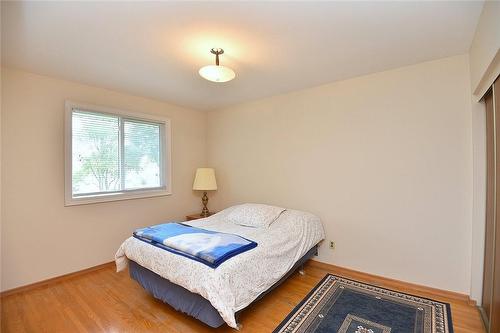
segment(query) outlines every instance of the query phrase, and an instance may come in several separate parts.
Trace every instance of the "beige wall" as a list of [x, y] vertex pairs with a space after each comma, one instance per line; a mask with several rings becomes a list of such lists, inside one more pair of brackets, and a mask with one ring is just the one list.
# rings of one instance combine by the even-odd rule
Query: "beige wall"
[[[205, 128], [206, 114], [151, 100], [75, 83], [4, 68], [1, 73], [2, 83], [2, 198], [2, 273], [3, 291], [12, 288], [111, 261], [119, 245], [137, 227], [177, 218], [199, 210], [199, 199], [191, 190], [195, 168], [205, 165]], [[92, 104], [171, 117], [172, 122], [173, 142], [173, 196], [161, 197], [68, 207], [64, 207], [64, 174], [63, 135], [64, 99]]]
[[470, 297], [480, 304], [482, 296], [483, 269], [484, 255], [485, 223], [486, 189], [486, 141], [485, 139], [486, 125], [485, 111], [484, 104], [472, 101], [471, 115], [472, 117], [472, 134], [473, 156], [473, 198], [472, 227], [472, 232], [471, 237], [472, 241], [471, 256], [471, 280]]
[[496, 78], [500, 73], [500, 1], [487, 0], [484, 5], [469, 52], [470, 56], [470, 70], [472, 90], [477, 102], [480, 97], [481, 98]]
[[484, 103], [478, 101], [491, 85], [494, 80], [500, 73], [500, 1], [486, 1], [476, 29], [475, 35], [469, 53], [470, 63], [471, 88], [473, 93], [472, 100], [472, 130], [473, 156], [473, 174], [474, 184], [473, 191], [474, 197], [473, 204], [472, 227], [471, 281], [470, 296], [480, 304], [482, 295], [485, 225], [486, 164], [485, 129], [485, 112]]
[[269, 98], [209, 113], [208, 121], [208, 163], [217, 169], [219, 189], [212, 197], [212, 207], [220, 209], [239, 202], [262, 202], [311, 211], [322, 218], [329, 239], [336, 241], [337, 249], [333, 251], [323, 244], [318, 260], [384, 276], [468, 294], [470, 286], [472, 187], [471, 100], [468, 57], [464, 55], [420, 64]]
[[[474, 292], [474, 281], [471, 289], [471, 236], [481, 238], [471, 231], [472, 205], [472, 152], [471, 127], [481, 129], [481, 116], [471, 118], [468, 56], [458, 56], [366, 76], [244, 104], [206, 114], [139, 97], [10, 69], [2, 69], [2, 120], [1, 124], [2, 174], [2, 291], [110, 261], [120, 243], [134, 228], [164, 220], [180, 218], [199, 209], [199, 199], [190, 189], [195, 168], [207, 164], [216, 167], [220, 190], [211, 196], [210, 207], [220, 209], [237, 202], [264, 202], [311, 211], [321, 216], [326, 226], [328, 237], [338, 243], [335, 252], [322, 246], [319, 260], [381, 275], [464, 293]], [[173, 196], [133, 200], [64, 208], [63, 120], [65, 99], [123, 109], [169, 116], [173, 124]], [[484, 147], [476, 137], [474, 157], [475, 164]], [[66, 230], [78, 241], [77, 245], [62, 235]], [[475, 183], [481, 181], [481, 174], [474, 174]], [[209, 120], [207, 142], [205, 135], [207, 116]], [[474, 206], [482, 206], [475, 196]]]

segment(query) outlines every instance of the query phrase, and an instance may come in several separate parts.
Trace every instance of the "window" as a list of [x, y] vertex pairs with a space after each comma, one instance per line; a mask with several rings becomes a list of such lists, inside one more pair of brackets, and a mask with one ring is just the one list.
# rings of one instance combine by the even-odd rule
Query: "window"
[[82, 204], [163, 195], [170, 195], [170, 123], [168, 119], [132, 113], [95, 106], [89, 106], [66, 102], [66, 134], [65, 151], [66, 173], [65, 178], [66, 205]]

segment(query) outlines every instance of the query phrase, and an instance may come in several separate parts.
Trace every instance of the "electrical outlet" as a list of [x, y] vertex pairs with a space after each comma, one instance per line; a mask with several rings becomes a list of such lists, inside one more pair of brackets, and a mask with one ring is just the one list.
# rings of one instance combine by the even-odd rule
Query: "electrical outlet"
[[330, 246], [329, 244], [330, 249], [334, 250], [335, 248], [335, 242], [334, 241], [330, 241]]

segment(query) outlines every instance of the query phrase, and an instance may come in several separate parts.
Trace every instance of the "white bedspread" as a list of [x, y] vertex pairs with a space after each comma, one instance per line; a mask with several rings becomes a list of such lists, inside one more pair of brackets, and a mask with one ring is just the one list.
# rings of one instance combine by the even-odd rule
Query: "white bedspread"
[[172, 282], [204, 297], [216, 308], [226, 323], [233, 328], [237, 328], [235, 313], [239, 310], [246, 307], [264, 291], [268, 289], [290, 270], [296, 262], [311, 248], [324, 238], [324, 230], [319, 218], [309, 213], [292, 210], [287, 210], [268, 228], [256, 228], [237, 225], [228, 221], [226, 217], [230, 212], [231, 207], [210, 217], [185, 223], [198, 227], [216, 231], [236, 234], [257, 242], [258, 247], [238, 255], [222, 263], [218, 268], [214, 269], [196, 261], [174, 254], [131, 237], [126, 240], [120, 247], [115, 256], [117, 271], [125, 269], [128, 263], [127, 258], [167, 279]]

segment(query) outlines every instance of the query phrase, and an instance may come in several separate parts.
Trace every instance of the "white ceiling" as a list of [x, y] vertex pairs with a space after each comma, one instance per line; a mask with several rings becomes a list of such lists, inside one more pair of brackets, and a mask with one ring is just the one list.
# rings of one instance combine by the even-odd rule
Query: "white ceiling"
[[[2, 65], [8, 66], [153, 98], [196, 109], [207, 110], [361, 75], [468, 52], [483, 4], [483, 1], [369, 2], [308, 2], [6, 2], [2, 2]], [[232, 67], [238, 76], [229, 83], [213, 83], [200, 78], [197, 69], [215, 61], [209, 51], [213, 46], [226, 49], [220, 64]]]

